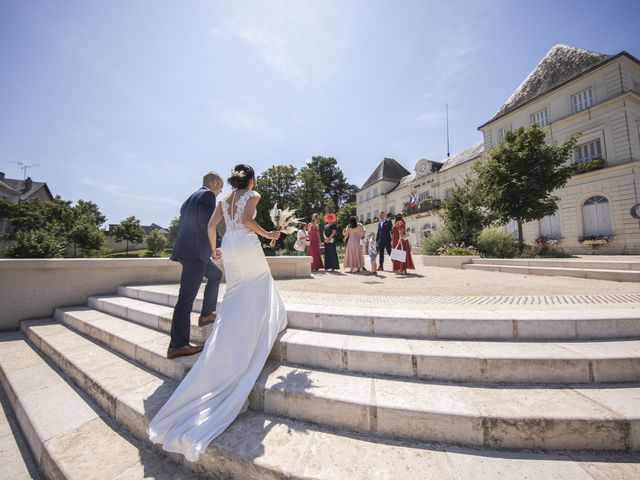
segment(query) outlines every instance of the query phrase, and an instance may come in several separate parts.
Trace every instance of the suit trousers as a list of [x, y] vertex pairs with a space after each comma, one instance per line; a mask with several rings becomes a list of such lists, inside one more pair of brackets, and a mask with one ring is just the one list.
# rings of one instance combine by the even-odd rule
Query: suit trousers
[[392, 254], [391, 253], [391, 242], [388, 243], [384, 245], [380, 244], [378, 246], [379, 256], [378, 269], [381, 270], [383, 269], [384, 259], [384, 253], [386, 249], [388, 255]]
[[216, 309], [220, 282], [222, 277], [222, 272], [210, 259], [206, 262], [196, 259], [180, 260], [182, 270], [178, 300], [174, 308], [172, 320], [170, 346], [176, 348], [189, 344], [190, 336], [190, 318], [194, 302], [204, 277], [208, 279], [205, 289], [201, 314], [206, 315], [213, 313]]

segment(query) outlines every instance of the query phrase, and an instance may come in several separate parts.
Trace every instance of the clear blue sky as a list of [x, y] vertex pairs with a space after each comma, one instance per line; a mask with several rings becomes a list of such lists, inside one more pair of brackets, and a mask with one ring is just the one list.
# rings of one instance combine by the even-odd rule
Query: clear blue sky
[[361, 184], [384, 156], [396, 158], [410, 170], [419, 158], [442, 160], [446, 154], [444, 106], [449, 103], [452, 153], [482, 139], [477, 127], [490, 118], [555, 42], [612, 54], [625, 50], [640, 57], [640, 1], [450, 1], [303, 0], [249, 2], [128, 0], [34, 1], [0, 0], [0, 169], [13, 178], [21, 174], [13, 162], [39, 165], [28, 172], [35, 179], [47, 182], [53, 193], [74, 201], [80, 198], [97, 202], [112, 224], [134, 214], [146, 224], [155, 222], [165, 226], [176, 215], [184, 198], [198, 186], [202, 173], [213, 168], [224, 174], [237, 162], [252, 163], [258, 172], [276, 163], [301, 166], [313, 155], [334, 156], [352, 183]]

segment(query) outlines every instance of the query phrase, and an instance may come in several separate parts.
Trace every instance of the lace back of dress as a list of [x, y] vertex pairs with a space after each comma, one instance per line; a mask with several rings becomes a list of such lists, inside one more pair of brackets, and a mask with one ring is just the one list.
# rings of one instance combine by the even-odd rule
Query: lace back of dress
[[248, 200], [251, 196], [251, 191], [243, 192], [236, 202], [236, 198], [237, 190], [234, 190], [230, 198], [229, 197], [223, 201], [223, 215], [228, 229], [233, 231], [238, 230], [245, 229], [242, 221], [245, 207]]

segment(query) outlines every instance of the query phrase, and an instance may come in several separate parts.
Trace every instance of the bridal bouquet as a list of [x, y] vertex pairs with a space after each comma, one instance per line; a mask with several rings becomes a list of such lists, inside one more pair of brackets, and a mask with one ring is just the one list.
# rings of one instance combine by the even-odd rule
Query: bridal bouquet
[[[301, 220], [295, 216], [295, 210], [286, 209], [279, 209], [277, 203], [276, 203], [270, 211], [270, 217], [275, 227], [275, 230], [285, 234], [292, 234], [299, 229], [293, 225], [300, 222]], [[271, 240], [270, 244], [271, 248], [275, 248], [276, 240]]]

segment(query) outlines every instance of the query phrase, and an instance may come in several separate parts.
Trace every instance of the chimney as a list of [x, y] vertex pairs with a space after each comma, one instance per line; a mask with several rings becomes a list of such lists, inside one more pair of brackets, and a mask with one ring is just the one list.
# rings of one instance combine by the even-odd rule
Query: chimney
[[31, 190], [32, 186], [32, 179], [29, 177], [27, 177], [25, 181], [25, 186], [23, 194], [24, 193], [28, 192]]
[[4, 180], [5, 178], [5, 174], [4, 172], [0, 172], [0, 181]]

